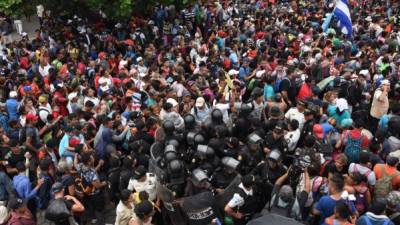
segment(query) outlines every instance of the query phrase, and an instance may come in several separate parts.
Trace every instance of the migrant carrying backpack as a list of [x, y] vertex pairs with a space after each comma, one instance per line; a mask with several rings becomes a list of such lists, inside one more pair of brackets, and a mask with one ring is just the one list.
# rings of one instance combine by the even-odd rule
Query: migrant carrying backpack
[[364, 137], [363, 135], [359, 136], [361, 137], [357, 139], [352, 138], [350, 134], [350, 132], [348, 132], [347, 135], [347, 139], [345, 147], [344, 152], [348, 159], [350, 163], [358, 163], [359, 161], [359, 157], [361, 150], [361, 144]]
[[75, 188], [78, 196], [81, 198], [88, 196], [94, 193], [96, 189], [91, 182], [91, 181], [86, 180], [84, 175], [85, 173], [86, 172], [82, 172], [76, 177], [75, 182]]
[[45, 218], [51, 221], [56, 222], [61, 222], [67, 220], [71, 216], [71, 212], [68, 209], [63, 199], [54, 199], [49, 205], [45, 212]]
[[382, 177], [376, 181], [375, 187], [374, 190], [374, 196], [375, 200], [383, 198], [387, 198], [386, 197], [392, 190], [392, 179], [400, 174], [399, 173], [397, 170], [393, 175], [390, 175], [390, 176], [386, 173], [384, 165], [381, 165]]

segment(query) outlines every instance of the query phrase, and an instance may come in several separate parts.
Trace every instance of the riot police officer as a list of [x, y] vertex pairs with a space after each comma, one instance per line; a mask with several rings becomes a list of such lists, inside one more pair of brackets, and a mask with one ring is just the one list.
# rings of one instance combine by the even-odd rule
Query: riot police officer
[[286, 156], [287, 148], [287, 144], [284, 138], [284, 129], [285, 127], [283, 122], [279, 121], [275, 127], [272, 132], [267, 133], [265, 140], [264, 153], [267, 154], [272, 150], [274, 149], [278, 149], [282, 154], [282, 159], [284, 160]]
[[241, 183], [237, 187], [235, 192], [232, 198], [224, 208], [225, 213], [232, 217], [235, 225], [245, 225], [252, 217], [257, 212], [254, 206], [257, 205], [257, 197], [255, 194], [254, 188], [256, 181], [255, 176], [251, 175], [247, 175], [242, 178]]
[[237, 160], [240, 161], [240, 166], [239, 170], [240, 174], [247, 174], [260, 162], [264, 159], [263, 146], [263, 140], [259, 135], [255, 133], [250, 133], [252, 134], [248, 135], [247, 141], [247, 145], [242, 147], [239, 151], [238, 155]]
[[237, 175], [237, 174], [236, 170], [239, 164], [239, 161], [231, 157], [223, 157], [221, 161], [222, 166], [218, 168], [213, 175], [211, 179], [211, 183], [213, 187], [216, 191], [218, 193], [222, 193], [225, 188], [230, 184]]

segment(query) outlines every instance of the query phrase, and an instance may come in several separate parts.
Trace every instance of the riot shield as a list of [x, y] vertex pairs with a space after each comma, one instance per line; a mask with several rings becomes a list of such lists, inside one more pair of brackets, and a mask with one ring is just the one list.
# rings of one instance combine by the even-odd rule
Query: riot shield
[[218, 210], [220, 210], [220, 212], [224, 212], [224, 209], [226, 205], [231, 199], [236, 191], [238, 186], [241, 182], [241, 176], [238, 174], [232, 181], [225, 189], [224, 191], [216, 196], [216, 203], [215, 203]]
[[157, 188], [157, 194], [159, 198], [162, 202], [162, 208], [163, 208], [162, 212], [164, 220], [169, 220], [170, 224], [175, 225], [186, 225], [185, 219], [182, 212], [180, 205], [175, 199], [174, 195], [171, 190], [169, 190], [166, 186], [162, 185], [158, 185]]
[[195, 195], [183, 198], [182, 205], [182, 210], [185, 214], [185, 216], [189, 225], [209, 225], [213, 219], [217, 217], [217, 213], [214, 205], [215, 201], [213, 193], [209, 191], [205, 191]]
[[156, 142], [154, 143], [153, 143], [150, 149], [149, 169], [149, 172], [154, 173], [161, 182], [164, 177], [165, 177], [165, 173], [163, 169], [161, 167], [160, 169], [159, 163], [162, 158], [162, 157], [164, 150], [164, 145], [160, 142]]

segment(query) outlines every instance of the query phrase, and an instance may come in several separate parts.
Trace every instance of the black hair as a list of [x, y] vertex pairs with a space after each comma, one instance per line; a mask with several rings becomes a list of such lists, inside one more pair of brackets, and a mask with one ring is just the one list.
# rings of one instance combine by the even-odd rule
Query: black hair
[[334, 187], [337, 191], [341, 192], [343, 189], [345, 184], [344, 179], [342, 175], [338, 173], [334, 173], [332, 177], [330, 178], [330, 182]]
[[360, 164], [368, 164], [366, 163], [370, 162], [370, 153], [366, 151], [362, 151], [360, 154], [360, 159], [359, 157]]
[[345, 204], [347, 203], [343, 201], [339, 201], [336, 203], [335, 210], [336, 212], [340, 218], [345, 219], [349, 219], [351, 214], [351, 212], [349, 208], [348, 204]]
[[86, 165], [90, 162], [91, 158], [92, 155], [89, 153], [85, 153], [81, 155], [81, 160], [84, 165]]
[[125, 189], [121, 191], [120, 196], [120, 200], [123, 201], [127, 201], [131, 195], [132, 193], [130, 190], [126, 189]]

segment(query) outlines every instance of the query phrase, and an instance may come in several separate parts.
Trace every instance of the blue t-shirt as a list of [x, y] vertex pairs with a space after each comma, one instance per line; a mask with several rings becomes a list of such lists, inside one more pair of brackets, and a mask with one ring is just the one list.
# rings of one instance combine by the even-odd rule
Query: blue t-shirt
[[[338, 201], [334, 199], [329, 196], [323, 196], [318, 202], [316, 206], [316, 208], [320, 213], [321, 217], [320, 224], [321, 224], [326, 220], [324, 219], [334, 214], [334, 210], [336, 205]], [[354, 204], [350, 201], [347, 201], [349, 202], [345, 202], [351, 207], [351, 211], [354, 213], [356, 209], [355, 208]]]
[[264, 98], [266, 101], [275, 97], [275, 92], [273, 86], [266, 84], [265, 83], [264, 90]]

